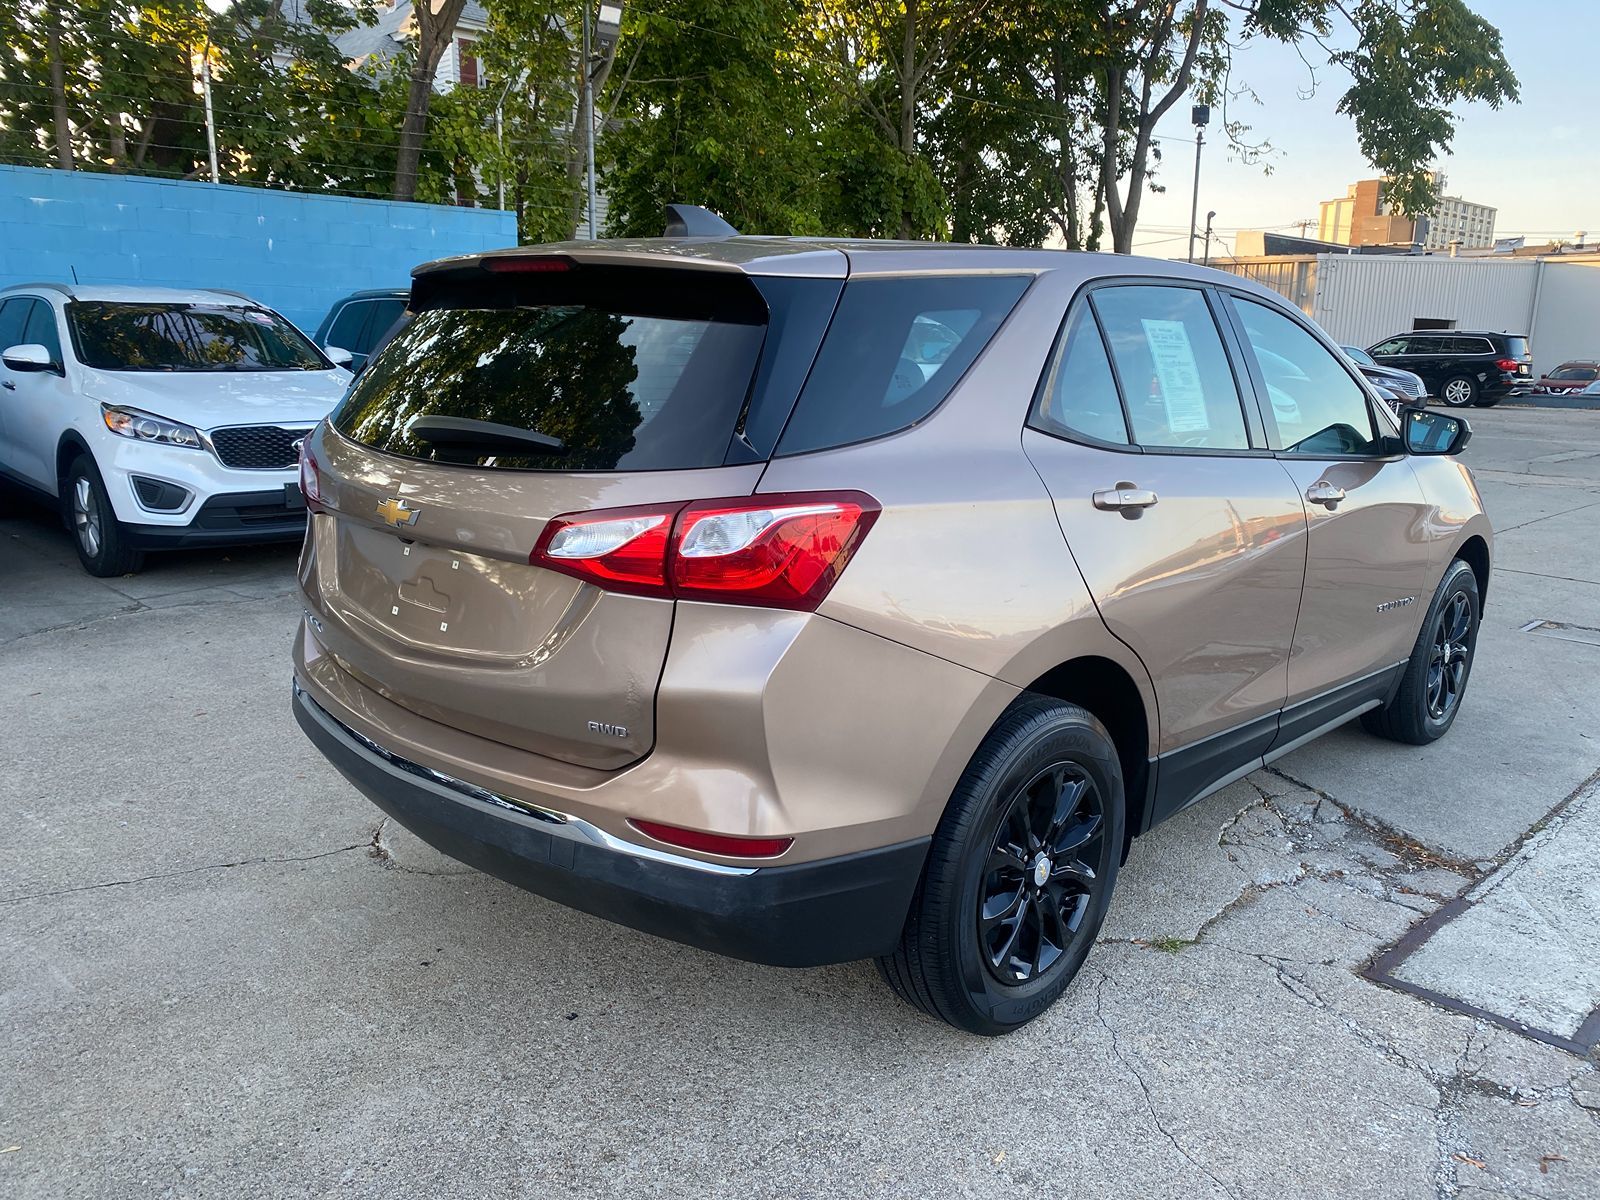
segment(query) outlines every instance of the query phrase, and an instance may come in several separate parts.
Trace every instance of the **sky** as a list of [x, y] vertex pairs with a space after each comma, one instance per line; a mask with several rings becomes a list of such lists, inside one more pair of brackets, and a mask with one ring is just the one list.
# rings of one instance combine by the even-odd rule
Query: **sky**
[[[1593, 0], [1468, 0], [1469, 6], [1500, 29], [1507, 58], [1521, 85], [1521, 101], [1495, 110], [1484, 104], [1463, 106], [1449, 156], [1440, 161], [1449, 194], [1497, 207], [1496, 236], [1528, 235], [1531, 243], [1588, 230], [1591, 242], [1600, 242], [1600, 63], [1600, 4]], [[1358, 151], [1353, 122], [1334, 110], [1349, 78], [1325, 65], [1318, 68], [1315, 93], [1303, 99], [1312, 82], [1306, 66], [1292, 47], [1254, 42], [1235, 55], [1234, 81], [1249, 83], [1260, 99], [1230, 102], [1230, 117], [1252, 125], [1251, 138], [1265, 138], [1275, 147], [1269, 175], [1261, 165], [1245, 165], [1221, 137], [1214, 111], [1201, 164], [1199, 223], [1214, 209], [1223, 252], [1232, 247], [1232, 234], [1242, 228], [1299, 233], [1298, 222], [1317, 219], [1320, 201], [1343, 196], [1349, 183], [1376, 175]], [[1134, 240], [1134, 253], [1179, 258], [1186, 252], [1193, 178], [1194, 136], [1187, 99], [1171, 109], [1157, 130], [1163, 146], [1162, 182], [1167, 192], [1145, 195]]]

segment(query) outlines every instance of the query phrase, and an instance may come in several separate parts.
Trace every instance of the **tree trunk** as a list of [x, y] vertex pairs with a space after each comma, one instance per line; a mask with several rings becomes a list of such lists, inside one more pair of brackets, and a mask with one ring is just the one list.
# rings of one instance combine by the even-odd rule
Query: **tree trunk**
[[415, 196], [421, 154], [426, 138], [426, 128], [433, 87], [439, 65], [449, 45], [465, 5], [465, 0], [421, 0], [413, 5], [412, 15], [417, 27], [416, 59], [411, 74], [405, 115], [402, 123], [396, 162], [393, 200], [410, 202]]
[[[1105, 168], [1102, 182], [1107, 222], [1111, 230], [1114, 252], [1130, 253], [1148, 169], [1148, 157], [1155, 125], [1188, 88], [1202, 39], [1209, 0], [1195, 0], [1191, 15], [1192, 25], [1184, 47], [1184, 53], [1163, 96], [1152, 104], [1155, 81], [1146, 73], [1138, 98], [1139, 108], [1131, 157], [1125, 165], [1120, 162], [1120, 116], [1127, 80], [1121, 68], [1107, 65], [1105, 76], [1106, 119], [1104, 123], [1104, 146]], [[1174, 31], [1176, 4], [1160, 18], [1151, 44], [1162, 47]], [[1113, 42], [1113, 15], [1109, 3], [1100, 10], [1108, 43]], [[1126, 174], [1128, 181], [1126, 201], [1119, 193], [1117, 183]]]
[[[898, 133], [899, 149], [908, 162], [915, 158], [917, 134], [916, 124], [917, 80], [916, 41], [919, 0], [906, 0], [903, 27], [902, 49], [898, 72], [900, 85], [900, 116]], [[903, 202], [899, 234], [903, 240], [912, 237], [912, 214], [908, 206]]]
[[51, 1], [46, 10], [47, 30], [47, 45], [56, 160], [58, 168], [70, 171], [75, 167], [71, 139], [71, 128], [65, 89], [65, 74], [61, 46], [61, 19], [58, 4]]

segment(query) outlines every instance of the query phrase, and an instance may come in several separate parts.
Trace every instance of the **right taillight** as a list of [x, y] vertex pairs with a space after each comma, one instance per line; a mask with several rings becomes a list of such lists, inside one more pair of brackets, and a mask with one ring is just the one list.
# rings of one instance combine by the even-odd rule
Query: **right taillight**
[[693, 599], [811, 611], [824, 599], [881, 510], [872, 497], [856, 492], [778, 494], [692, 502], [685, 505], [602, 510], [557, 516], [545, 527], [529, 559], [534, 564], [573, 576], [609, 590], [669, 598]]

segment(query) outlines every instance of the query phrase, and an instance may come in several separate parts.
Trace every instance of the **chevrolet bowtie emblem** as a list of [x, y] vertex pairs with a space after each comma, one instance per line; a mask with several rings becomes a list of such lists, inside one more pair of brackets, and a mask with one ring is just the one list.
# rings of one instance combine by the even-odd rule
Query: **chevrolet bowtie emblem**
[[378, 505], [376, 511], [385, 523], [395, 528], [414, 524], [418, 516], [419, 510], [409, 508], [404, 500], [399, 498], [388, 498]]

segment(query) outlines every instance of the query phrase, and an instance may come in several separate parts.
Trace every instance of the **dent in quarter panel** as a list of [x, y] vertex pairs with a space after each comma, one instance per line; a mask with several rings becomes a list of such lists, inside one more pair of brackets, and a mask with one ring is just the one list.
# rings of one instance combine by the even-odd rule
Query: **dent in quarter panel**
[[818, 616], [729, 605], [680, 602], [658, 707], [658, 751], [699, 777], [693, 796], [663, 790], [654, 819], [736, 834], [787, 834], [803, 838], [807, 857], [826, 857], [930, 834], [973, 750], [1019, 690], [921, 652]]

